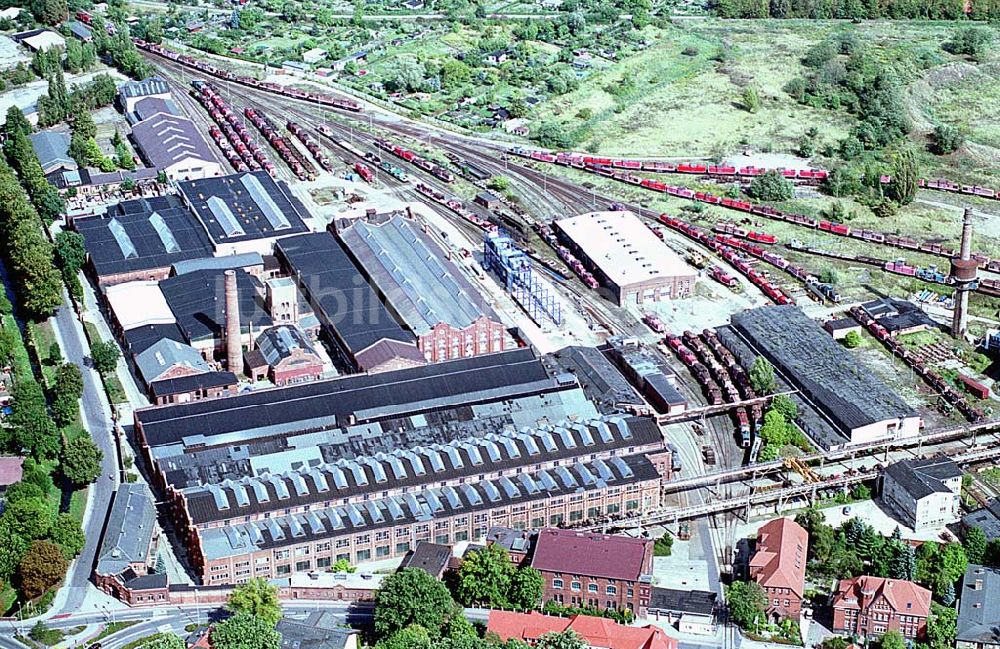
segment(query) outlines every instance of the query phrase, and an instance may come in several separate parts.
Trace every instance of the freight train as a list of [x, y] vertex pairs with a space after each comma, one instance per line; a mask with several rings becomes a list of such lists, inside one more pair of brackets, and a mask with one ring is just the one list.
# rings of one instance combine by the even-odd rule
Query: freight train
[[288, 87], [275, 83], [262, 81], [253, 77], [238, 75], [187, 55], [178, 53], [156, 44], [149, 43], [139, 39], [133, 39], [137, 48], [212, 76], [221, 79], [260, 90], [323, 106], [327, 106], [351, 112], [359, 112], [363, 109], [360, 104], [352, 100], [319, 93], [306, 92], [292, 87]]
[[333, 170], [333, 165], [321, 148], [318, 141], [303, 127], [299, 124], [290, 120], [286, 123], [287, 130], [300, 140], [316, 161], [323, 169], [329, 172]]
[[568, 248], [561, 244], [549, 225], [542, 223], [534, 223], [533, 226], [540, 237], [554, 249], [560, 258], [581, 280], [588, 288], [595, 289], [599, 286], [599, 282], [580, 260], [576, 258]]
[[396, 156], [430, 173], [438, 179], [449, 183], [454, 181], [454, 175], [444, 167], [432, 161], [417, 155], [416, 153], [382, 138], [376, 138], [374, 141], [375, 146]]
[[922, 377], [927, 384], [944, 399], [944, 401], [955, 408], [972, 423], [977, 423], [985, 420], [985, 413], [979, 408], [971, 404], [939, 374], [930, 368], [921, 358], [890, 335], [888, 331], [872, 317], [859, 307], [852, 307], [848, 313], [856, 320], [878, 340], [891, 351], [894, 357], [898, 356], [918, 374]]
[[275, 172], [275, 168], [261, 148], [253, 139], [244, 122], [221, 96], [211, 84], [202, 80], [193, 80], [191, 94], [198, 103], [204, 107], [219, 127], [210, 129], [209, 133], [237, 172], [252, 171], [263, 169], [273, 176]]
[[[600, 167], [657, 173], [667, 173], [706, 176], [725, 181], [753, 179], [770, 171], [779, 171], [786, 179], [817, 183], [829, 177], [828, 170], [816, 169], [771, 169], [751, 166], [743, 167], [697, 163], [674, 163], [670, 162], [602, 157], [572, 153], [552, 153], [513, 146], [508, 153], [521, 157], [583, 169], [590, 167]], [[1000, 200], [1000, 190], [974, 185], [963, 185], [945, 180], [918, 179], [918, 184], [921, 188], [969, 195]], [[891, 176], [884, 175], [879, 178], [882, 185], [891, 182]]]
[[273, 122], [259, 109], [247, 107], [243, 110], [245, 116], [262, 134], [288, 165], [294, 174], [299, 180], [308, 181], [315, 180], [317, 176], [316, 168], [311, 161], [305, 158], [288, 138], [281, 134]]
[[[693, 190], [685, 187], [673, 186], [653, 179], [640, 177], [612, 167], [589, 164], [582, 167], [585, 171], [661, 193], [719, 206], [767, 218], [783, 221], [833, 234], [949, 258], [956, 256], [956, 251], [936, 241], [920, 241], [913, 238], [877, 231], [856, 228], [837, 222], [812, 218], [806, 215], [783, 211], [772, 207]], [[1000, 273], [1000, 260], [992, 260], [981, 253], [973, 253], [972, 257], [986, 270]], [[531, 159], [555, 163], [555, 155], [529, 151]]]

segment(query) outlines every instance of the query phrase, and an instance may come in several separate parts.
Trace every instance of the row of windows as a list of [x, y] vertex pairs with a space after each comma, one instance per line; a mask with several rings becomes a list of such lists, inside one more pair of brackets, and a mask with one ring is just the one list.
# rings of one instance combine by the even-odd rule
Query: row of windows
[[[552, 579], [552, 589], [564, 589], [564, 580], [560, 579]], [[575, 580], [570, 582], [570, 590], [574, 592], [579, 592], [582, 588], [581, 582]], [[608, 596], [617, 595], [617, 587], [613, 585], [607, 585], [605, 591]], [[590, 593], [599, 593], [599, 586], [595, 583], [589, 583], [586, 590]], [[628, 591], [632, 591], [631, 587]]]

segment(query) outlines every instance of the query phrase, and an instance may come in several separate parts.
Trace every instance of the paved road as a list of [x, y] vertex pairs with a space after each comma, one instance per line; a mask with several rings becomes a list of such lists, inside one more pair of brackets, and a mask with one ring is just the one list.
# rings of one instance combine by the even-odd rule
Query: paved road
[[[54, 332], [66, 361], [77, 364], [81, 369], [84, 382], [81, 411], [84, 425], [104, 455], [101, 474], [95, 483], [89, 487], [88, 502], [84, 520], [84, 530], [87, 541], [84, 550], [71, 566], [66, 581], [67, 585], [61, 588], [51, 609], [46, 617], [81, 610], [91, 586], [89, 580], [112, 496], [117, 485], [118, 477], [115, 443], [112, 436], [111, 411], [98, 374], [90, 365], [89, 348], [82, 325], [78, 320], [72, 307], [63, 305], [52, 319]], [[67, 297], [64, 304], [69, 302]]]

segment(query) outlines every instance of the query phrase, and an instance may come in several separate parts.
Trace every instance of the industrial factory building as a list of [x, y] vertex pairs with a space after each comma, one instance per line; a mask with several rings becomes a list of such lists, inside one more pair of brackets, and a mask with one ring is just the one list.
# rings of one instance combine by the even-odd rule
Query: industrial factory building
[[121, 202], [109, 208], [105, 215], [74, 219], [74, 228], [83, 236], [88, 256], [88, 271], [97, 283], [104, 286], [136, 280], [158, 280], [168, 276], [173, 264], [187, 260], [211, 256], [211, 246], [204, 230], [176, 198], [168, 195]]
[[575, 382], [552, 378], [529, 350], [518, 350], [378, 374], [358, 375], [236, 396], [210, 404], [198, 403], [139, 410], [136, 414], [136, 434], [152, 469], [155, 483], [172, 505], [196, 573], [207, 584], [232, 584], [253, 576], [269, 578], [325, 568], [340, 559], [356, 562], [404, 556], [421, 541], [446, 544], [483, 537], [492, 524], [526, 528], [570, 523], [605, 513], [637, 511], [659, 505], [660, 481], [670, 476], [671, 460], [658, 428], [652, 419], [599, 415]]
[[255, 252], [265, 255], [271, 253], [275, 239], [309, 231], [303, 219], [309, 214], [284, 182], [277, 182], [264, 171], [257, 171], [178, 183], [179, 194], [183, 202], [202, 224], [206, 231], [217, 256]]
[[505, 327], [445, 251], [411, 218], [396, 216], [376, 222], [356, 221], [351, 225], [338, 231], [338, 235], [367, 281], [371, 283], [403, 325], [416, 335], [418, 348], [427, 360], [434, 362], [502, 351], [505, 345]]
[[424, 364], [426, 359], [417, 346], [416, 336], [399, 324], [375, 291], [362, 275], [341, 243], [330, 233], [313, 233], [282, 239], [276, 244], [276, 252], [284, 268], [296, 281], [305, 298], [315, 311], [323, 332], [338, 354], [341, 365], [348, 370], [372, 372], [392, 370]]
[[757, 353], [766, 357], [789, 382], [802, 393], [802, 397], [819, 408], [823, 416], [841, 436], [852, 444], [859, 444], [881, 439], [913, 437], [919, 433], [921, 420], [917, 413], [842, 346], [838, 344], [797, 306], [765, 306], [732, 315], [732, 327]]
[[555, 221], [555, 227], [560, 238], [612, 293], [611, 298], [620, 306], [660, 300], [686, 297], [693, 290], [696, 274], [688, 265], [631, 212], [623, 211], [591, 213]]
[[166, 113], [158, 113], [132, 126], [131, 136], [141, 156], [148, 166], [164, 172], [169, 180], [193, 180], [220, 176], [223, 172], [223, 168], [218, 158], [201, 133], [191, 120]]

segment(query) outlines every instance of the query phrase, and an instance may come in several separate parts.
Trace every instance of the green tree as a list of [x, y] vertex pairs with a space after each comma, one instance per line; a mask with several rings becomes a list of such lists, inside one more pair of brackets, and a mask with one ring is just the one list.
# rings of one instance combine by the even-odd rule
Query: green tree
[[64, 363], [57, 368], [54, 380], [55, 391], [60, 394], [64, 393], [70, 395], [74, 400], [79, 399], [82, 395], [84, 386], [82, 374], [80, 368], [76, 365], [72, 363]]
[[764, 201], [775, 202], [787, 201], [794, 197], [794, 186], [776, 170], [771, 170], [753, 179], [747, 189], [747, 194], [753, 198]]
[[63, 475], [73, 484], [77, 487], [81, 487], [94, 481], [101, 474], [101, 463], [103, 459], [103, 453], [87, 435], [82, 435], [64, 444], [60, 462], [60, 468]]
[[848, 348], [852, 349], [856, 348], [861, 345], [862, 341], [861, 335], [856, 331], [851, 330], [844, 338], [844, 345]]
[[749, 372], [749, 378], [751, 385], [757, 394], [762, 395], [769, 394], [773, 392], [776, 386], [773, 366], [764, 356], [757, 356], [754, 361]]
[[68, 564], [61, 548], [52, 542], [44, 540], [36, 540], [30, 546], [22, 558], [18, 568], [18, 581], [21, 589], [25, 596], [32, 599], [38, 597], [57, 583], [65, 576]]
[[10, 523], [0, 517], [0, 537], [5, 541], [0, 544], [0, 582], [10, 583], [12, 578], [16, 573], [19, 565], [28, 548], [28, 542], [19, 535], [10, 529]]
[[66, 0], [34, 0], [31, 5], [33, 14], [38, 21], [46, 25], [54, 26], [65, 20], [68, 14], [67, 4]]
[[902, 205], [909, 204], [915, 197], [918, 185], [919, 170], [913, 147], [907, 144], [897, 147], [889, 153], [891, 181], [885, 186], [885, 193], [888, 198]]
[[982, 564], [987, 554], [988, 541], [982, 529], [978, 527], [968, 527], [965, 531], [962, 541], [962, 545], [965, 551], [968, 562], [974, 564]]
[[670, 533], [665, 533], [654, 541], [654, 556], [661, 556], [666, 557], [672, 554], [673, 537]]
[[570, 147], [573, 142], [567, 131], [561, 124], [553, 120], [544, 122], [535, 128], [532, 134], [533, 139], [543, 146], [551, 148], [565, 149]]
[[143, 649], [186, 649], [186, 643], [175, 634], [162, 632], [156, 634], [142, 645]]
[[758, 90], [753, 86], [747, 86], [743, 91], [741, 97], [742, 107], [748, 112], [752, 114], [757, 113], [761, 106], [761, 101]]
[[541, 635], [535, 645], [535, 649], [585, 649], [588, 645], [576, 632], [571, 629], [560, 632], [550, 632]]
[[4, 126], [4, 132], [8, 138], [13, 138], [15, 133], [20, 132], [27, 136], [33, 132], [33, 128], [19, 107], [12, 105], [8, 110], [6, 114], [6, 120]]
[[407, 568], [393, 574], [384, 580], [375, 597], [374, 627], [378, 637], [385, 638], [415, 623], [437, 631], [454, 608], [454, 602], [444, 585], [422, 570], [411, 568]]
[[253, 615], [272, 626], [275, 626], [282, 616], [277, 587], [273, 585], [264, 578], [253, 578], [237, 586], [228, 597], [226, 608], [233, 613], [245, 613]]
[[927, 643], [931, 649], [951, 649], [955, 644], [957, 629], [957, 611], [952, 607], [947, 607], [932, 603], [931, 608], [931, 614], [927, 621]]
[[881, 636], [877, 641], [877, 645], [876, 649], [906, 649], [906, 642], [900, 632], [894, 630], [890, 630]]
[[760, 585], [755, 582], [735, 582], [727, 588], [726, 600], [731, 620], [744, 629], [751, 630], [755, 629], [759, 621], [763, 619], [767, 604], [767, 597]]
[[780, 394], [774, 396], [770, 404], [770, 408], [780, 413], [786, 421], [791, 422], [796, 420], [798, 415], [796, 403], [787, 395]]
[[768, 445], [772, 445], [778, 448], [782, 447], [790, 443], [792, 431], [781, 413], [774, 409], [769, 409], [764, 416], [764, 422], [760, 429], [759, 433], [761, 437]]
[[898, 540], [893, 540], [891, 543], [894, 553], [889, 565], [888, 576], [894, 579], [900, 579], [911, 581], [915, 580], [916, 566], [916, 556], [913, 547], [908, 544]]
[[432, 649], [432, 643], [430, 635], [427, 629], [418, 624], [413, 624], [394, 633], [381, 641], [376, 645], [376, 649]]
[[98, 341], [91, 346], [91, 357], [95, 368], [102, 374], [108, 374], [114, 372], [117, 366], [120, 356], [120, 352], [116, 344], [111, 341]]
[[485, 548], [465, 558], [459, 568], [455, 596], [460, 603], [466, 606], [483, 606], [489, 608], [504, 608], [509, 606], [507, 599], [514, 567], [505, 548], [497, 544], [490, 544]]
[[48, 415], [44, 393], [38, 383], [30, 377], [21, 377], [15, 383], [12, 395], [13, 400], [12, 413], [8, 419], [15, 445], [29, 450], [32, 456], [38, 459], [52, 458], [57, 454], [59, 446], [59, 437], [52, 419]]
[[272, 623], [248, 613], [240, 612], [228, 618], [212, 628], [210, 638], [213, 646], [217, 649], [279, 649], [281, 645], [281, 636], [275, 629]]
[[60, 513], [57, 518], [49, 533], [49, 539], [60, 547], [67, 560], [71, 560], [79, 554], [85, 546], [86, 538], [79, 522], [68, 513]]
[[931, 590], [937, 598], [942, 598], [948, 590], [965, 573], [968, 562], [962, 545], [958, 543], [951, 543], [943, 545], [928, 542], [921, 545], [917, 552], [916, 572], [915, 576], [918, 582]]
[[939, 124], [934, 130], [931, 139], [931, 149], [933, 153], [940, 155], [946, 155], [952, 153], [962, 146], [964, 139], [964, 135], [960, 129], [949, 125]]
[[544, 587], [544, 581], [539, 571], [528, 566], [524, 566], [515, 570], [511, 578], [507, 599], [511, 607], [522, 610], [531, 610], [538, 607], [542, 599]]

